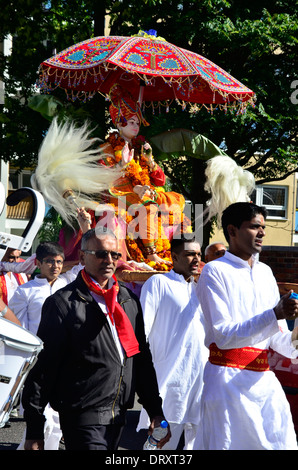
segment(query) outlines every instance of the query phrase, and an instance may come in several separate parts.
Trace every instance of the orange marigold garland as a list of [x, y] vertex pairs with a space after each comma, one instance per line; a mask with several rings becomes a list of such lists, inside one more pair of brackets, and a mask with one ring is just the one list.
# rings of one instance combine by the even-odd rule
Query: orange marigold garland
[[150, 181], [149, 173], [147, 168], [142, 168], [141, 164], [133, 159], [132, 159], [130, 163], [126, 166], [125, 171], [126, 176], [131, 182], [133, 186], [140, 185], [146, 185], [151, 186]]
[[[125, 175], [131, 182], [133, 186], [140, 184], [149, 186], [153, 188], [150, 181], [149, 171], [147, 161], [142, 155], [142, 147], [145, 142], [145, 137], [138, 135], [132, 142], [131, 148], [134, 148], [134, 158], [125, 168]], [[137, 262], [144, 262], [157, 271], [170, 271], [173, 267], [163, 263], [156, 263], [146, 258], [143, 254], [141, 240], [133, 238], [133, 235], [128, 233], [126, 237], [126, 244], [130, 257]], [[164, 216], [158, 217], [158, 238], [156, 241], [156, 250], [159, 257], [166, 261], [172, 262], [170, 247], [170, 242], [166, 236], [163, 227]], [[107, 142], [112, 146], [115, 157], [106, 157], [107, 163], [112, 165], [116, 162], [120, 162], [122, 158], [122, 150], [125, 144], [125, 140], [120, 135], [118, 131], [111, 131], [107, 138]], [[191, 232], [191, 222], [183, 213], [178, 217], [174, 214], [167, 215], [170, 225], [180, 225], [183, 232]], [[119, 215], [124, 219], [128, 227], [133, 217], [126, 212], [122, 210]], [[116, 207], [115, 207], [116, 215], [119, 213]]]

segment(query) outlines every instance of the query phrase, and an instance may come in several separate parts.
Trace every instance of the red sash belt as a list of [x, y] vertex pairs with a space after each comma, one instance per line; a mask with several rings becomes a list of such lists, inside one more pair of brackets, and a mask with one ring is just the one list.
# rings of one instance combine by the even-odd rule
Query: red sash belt
[[240, 348], [223, 350], [218, 348], [214, 342], [209, 347], [210, 352], [209, 355], [209, 361], [213, 364], [223, 366], [256, 371], [261, 372], [269, 370], [268, 355], [267, 357], [268, 350], [259, 349], [251, 347]]

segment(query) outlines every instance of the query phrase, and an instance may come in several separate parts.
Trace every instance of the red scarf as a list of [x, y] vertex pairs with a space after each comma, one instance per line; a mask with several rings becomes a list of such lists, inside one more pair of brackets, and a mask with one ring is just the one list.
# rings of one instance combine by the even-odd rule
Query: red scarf
[[89, 290], [103, 297], [107, 306], [109, 317], [114, 326], [114, 321], [121, 344], [126, 353], [127, 357], [130, 357], [140, 352], [139, 349], [139, 345], [130, 321], [123, 309], [117, 301], [117, 295], [119, 291], [119, 286], [115, 275], [113, 275], [114, 283], [110, 289], [103, 289], [98, 286], [83, 269], [81, 272], [83, 279]]

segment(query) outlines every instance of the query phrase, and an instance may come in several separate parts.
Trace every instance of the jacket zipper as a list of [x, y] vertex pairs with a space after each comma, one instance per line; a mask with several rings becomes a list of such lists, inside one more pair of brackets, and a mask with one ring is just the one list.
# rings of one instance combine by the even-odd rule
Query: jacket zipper
[[[116, 396], [113, 402], [112, 407], [112, 417], [114, 423], [115, 415], [115, 408], [116, 402], [119, 396], [122, 382], [124, 374], [124, 369], [126, 360], [126, 356], [123, 360], [123, 364], [121, 367], [120, 379], [119, 382]], [[131, 299], [125, 299], [121, 301], [120, 300], [119, 304], [122, 305], [126, 302], [130, 300]]]
[[[124, 369], [126, 360], [126, 358], [124, 358], [123, 363], [121, 367], [120, 377], [117, 390], [116, 396], [113, 402], [112, 407], [112, 417], [114, 423], [115, 415], [115, 408], [116, 402], [119, 396], [122, 382], [124, 373]], [[131, 299], [125, 299], [121, 301], [120, 304], [121, 305], [126, 302], [130, 300]], [[88, 300], [78, 294], [82, 299], [82, 300], [86, 301]]]
[[124, 370], [126, 358], [124, 358], [123, 364], [121, 367], [120, 377], [117, 391], [116, 396], [113, 402], [112, 407], [112, 417], [114, 423], [115, 415], [115, 408], [116, 402], [119, 396], [122, 382], [124, 374]]

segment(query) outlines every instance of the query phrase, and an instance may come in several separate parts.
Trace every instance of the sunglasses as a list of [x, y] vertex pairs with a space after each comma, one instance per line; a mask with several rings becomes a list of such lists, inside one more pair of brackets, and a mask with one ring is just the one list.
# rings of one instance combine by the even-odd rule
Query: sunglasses
[[111, 255], [111, 257], [113, 260], [117, 260], [121, 258], [122, 254], [118, 252], [113, 251], [101, 250], [94, 251], [92, 250], [81, 250], [84, 251], [86, 253], [90, 254], [95, 255], [97, 259], [104, 259], [109, 255]]

